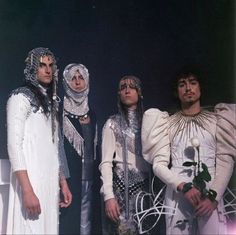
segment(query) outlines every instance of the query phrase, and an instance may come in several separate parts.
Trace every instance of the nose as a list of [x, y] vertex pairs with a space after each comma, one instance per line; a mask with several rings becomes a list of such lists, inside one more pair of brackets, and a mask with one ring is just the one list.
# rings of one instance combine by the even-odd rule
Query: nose
[[81, 84], [80, 83], [80, 79], [79, 78], [75, 78], [77, 79], [75, 80], [77, 85]]
[[48, 75], [49, 74], [51, 73], [51, 67], [46, 66], [45, 71]]
[[186, 82], [186, 91], [187, 91], [191, 90], [191, 86], [189, 82]]
[[130, 87], [127, 85], [125, 89], [125, 93], [129, 93], [130, 91]]

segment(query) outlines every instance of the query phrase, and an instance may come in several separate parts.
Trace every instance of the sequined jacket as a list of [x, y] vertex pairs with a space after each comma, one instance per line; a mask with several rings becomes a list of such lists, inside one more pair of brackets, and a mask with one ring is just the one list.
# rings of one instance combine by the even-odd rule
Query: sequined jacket
[[115, 166], [117, 172], [124, 170], [124, 161], [123, 156], [124, 152], [124, 138], [126, 138], [126, 144], [127, 148], [126, 153], [126, 161], [129, 169], [144, 175], [148, 175], [149, 169], [149, 164], [144, 160], [141, 152], [141, 148], [140, 129], [136, 132], [127, 126], [122, 125], [122, 121], [121, 117], [119, 114], [112, 116], [108, 119], [103, 128], [102, 141], [102, 160], [99, 168], [101, 172], [101, 178], [103, 183], [101, 191], [104, 197], [104, 201], [114, 197], [113, 186], [113, 167]]

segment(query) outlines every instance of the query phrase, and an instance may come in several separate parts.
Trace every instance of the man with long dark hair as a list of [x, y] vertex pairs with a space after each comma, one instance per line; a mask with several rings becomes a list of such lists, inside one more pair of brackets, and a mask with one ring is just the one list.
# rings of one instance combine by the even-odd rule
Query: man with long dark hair
[[137, 225], [134, 221], [135, 207], [135, 200], [138, 193], [148, 187], [149, 164], [142, 158], [141, 143], [141, 137], [140, 139], [142, 117], [143, 113], [141, 84], [139, 79], [135, 76], [129, 75], [130, 76], [125, 76], [120, 80], [118, 90], [118, 105], [119, 113], [110, 117], [104, 125], [102, 139], [102, 161], [100, 165], [101, 176], [103, 184], [101, 191], [104, 198], [105, 206], [105, 212], [111, 225], [111, 229], [108, 234], [138, 234], [138, 230]]
[[12, 169], [7, 229], [8, 234], [58, 234], [59, 188], [60, 186], [63, 198], [59, 206], [66, 207], [70, 205], [72, 198], [66, 180], [69, 174], [63, 150], [57, 116], [58, 106], [58, 99], [56, 90], [57, 86], [57, 69], [55, 57], [49, 49], [40, 47], [30, 51], [26, 60], [26, 67], [24, 71], [25, 77], [25, 86], [16, 89], [11, 94], [7, 104], [7, 122], [8, 144], [8, 153]]

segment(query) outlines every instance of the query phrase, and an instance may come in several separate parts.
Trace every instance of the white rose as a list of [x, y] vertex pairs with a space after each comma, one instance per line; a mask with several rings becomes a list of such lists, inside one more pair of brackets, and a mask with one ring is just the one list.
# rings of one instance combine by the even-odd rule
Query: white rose
[[199, 139], [197, 137], [193, 137], [193, 139], [192, 137], [190, 141], [193, 147], [199, 147], [200, 145]]

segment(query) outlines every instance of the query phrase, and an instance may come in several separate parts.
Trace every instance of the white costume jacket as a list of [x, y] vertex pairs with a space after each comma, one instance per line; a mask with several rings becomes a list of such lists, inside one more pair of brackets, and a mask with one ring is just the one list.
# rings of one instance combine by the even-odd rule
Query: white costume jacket
[[[153, 168], [154, 174], [160, 178], [167, 186], [165, 200], [165, 204], [170, 208], [165, 212], [170, 213], [166, 215], [167, 234], [183, 233], [187, 232], [180, 228], [175, 229], [178, 220], [183, 220], [182, 221], [186, 220], [190, 221], [190, 228], [192, 223], [191, 216], [193, 219], [194, 211], [191, 205], [183, 199], [182, 193], [177, 191], [177, 186], [183, 182], [192, 182], [196, 169], [193, 167], [184, 167], [183, 163], [187, 161], [197, 161], [197, 150], [191, 145], [191, 139], [196, 136], [200, 143], [199, 152], [201, 162], [206, 164], [212, 179], [214, 179], [215, 171], [216, 147], [216, 140], [215, 136], [216, 132], [216, 118], [214, 114], [206, 111], [203, 111], [199, 114], [195, 116], [185, 116], [180, 112], [177, 113], [168, 118], [167, 113], [154, 109], [150, 109], [144, 113], [142, 132], [143, 154], [146, 159], [153, 164]], [[199, 222], [201, 228], [203, 232], [210, 233], [215, 232], [215, 230], [206, 230], [212, 227], [212, 224], [203, 224]], [[209, 223], [213, 222], [218, 223], [218, 219], [213, 220], [209, 219]], [[214, 218], [219, 217], [216, 213]], [[214, 227], [218, 230], [218, 225]]]

